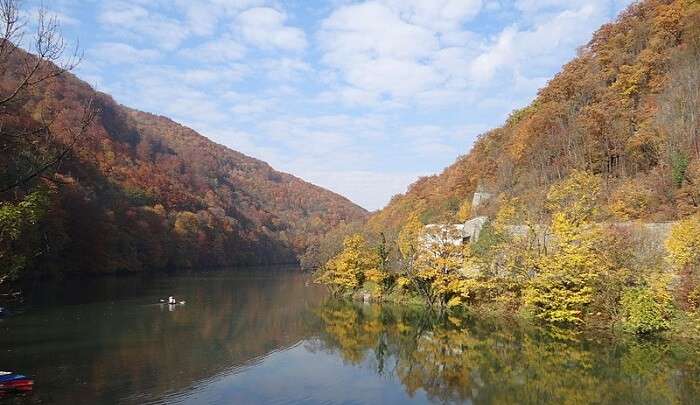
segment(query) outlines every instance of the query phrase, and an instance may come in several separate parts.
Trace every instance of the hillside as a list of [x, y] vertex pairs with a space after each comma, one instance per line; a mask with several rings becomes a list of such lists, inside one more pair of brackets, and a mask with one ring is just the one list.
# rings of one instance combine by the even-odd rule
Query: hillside
[[552, 335], [575, 340], [558, 327], [622, 331], [640, 336], [663, 333], [673, 337], [697, 336], [700, 304], [700, 10], [699, 2], [647, 0], [630, 6], [615, 22], [602, 27], [572, 61], [542, 89], [531, 105], [512, 113], [504, 125], [481, 136], [471, 151], [439, 175], [421, 179], [369, 219], [365, 229], [345, 238], [342, 245], [326, 249], [316, 279], [336, 295], [360, 299], [426, 305], [442, 313], [480, 312], [556, 326]]
[[[3, 123], [21, 134], [44, 134], [31, 141], [16, 141], [19, 137], [4, 136], [0, 160], [3, 185], [20, 178], [25, 162], [35, 163], [45, 156], [68, 145], [66, 158], [46, 174], [0, 195], [9, 211], [12, 201], [26, 201], [32, 191], [39, 189], [48, 196], [45, 212], [19, 240], [4, 241], [12, 260], [28, 261], [27, 266], [46, 271], [53, 269], [78, 272], [110, 272], [189, 267], [294, 263], [311, 241], [339, 224], [363, 220], [367, 212], [343, 197], [287, 174], [276, 171], [266, 163], [219, 145], [199, 134], [166, 118], [134, 110], [118, 104], [109, 96], [96, 91], [68, 72], [27, 88], [16, 100], [2, 108]], [[17, 48], [2, 65], [0, 89], [8, 95], [20, 80], [26, 62], [36, 58]], [[78, 131], [86, 104], [98, 113], [83, 132]], [[43, 70], [56, 68], [46, 64]]]
[[[423, 178], [413, 184], [405, 194], [394, 197], [387, 207], [370, 217], [368, 231], [395, 234], [410, 214], [417, 211], [423, 223], [455, 221], [460, 207], [479, 186], [501, 197], [519, 197], [535, 211], [542, 202], [549, 186], [563, 179], [574, 170], [585, 170], [604, 178], [602, 209], [604, 219], [663, 221], [682, 217], [697, 211], [700, 198], [700, 13], [697, 1], [679, 0], [675, 1], [647, 0], [630, 6], [616, 21], [600, 28], [572, 61], [541, 90], [529, 106], [513, 112], [505, 124], [480, 136], [472, 150], [438, 175]], [[494, 213], [499, 198], [483, 211]]]

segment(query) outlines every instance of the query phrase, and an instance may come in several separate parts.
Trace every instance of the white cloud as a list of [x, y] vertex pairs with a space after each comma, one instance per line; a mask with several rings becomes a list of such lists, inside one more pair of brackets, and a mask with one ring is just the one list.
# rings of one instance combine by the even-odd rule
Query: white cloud
[[237, 118], [244, 120], [254, 118], [251, 116], [256, 116], [270, 111], [278, 105], [278, 100], [271, 98], [267, 98], [253, 97], [237, 103], [231, 108], [231, 111], [236, 114], [242, 116]]
[[267, 72], [269, 78], [280, 81], [293, 81], [303, 74], [313, 72], [313, 67], [302, 59], [282, 57], [275, 59], [267, 59], [262, 61], [262, 65]]
[[499, 67], [507, 65], [514, 62], [516, 58], [514, 47], [514, 41], [518, 33], [516, 27], [508, 27], [501, 32], [491, 47], [474, 59], [469, 67], [472, 78], [475, 82], [482, 83], [487, 83], [493, 78], [496, 71]]
[[158, 59], [161, 55], [157, 50], [149, 49], [139, 49], [127, 44], [115, 42], [105, 42], [99, 44], [90, 51], [91, 56], [102, 63], [117, 64], [128, 64], [150, 62]]
[[[477, 83], [487, 83], [492, 80], [500, 68], [509, 72], [514, 79], [527, 73], [536, 77], [543, 68], [548, 71], [553, 67], [558, 67], [568, 56], [572, 55], [575, 48], [585, 43], [595, 28], [609, 17], [611, 5], [610, 0], [582, 1], [548, 0], [543, 2], [528, 0], [521, 0], [517, 6], [527, 13], [543, 13], [534, 17], [535, 22], [530, 27], [523, 29], [515, 25], [508, 26], [497, 35], [479, 56], [474, 59], [470, 67], [471, 79]], [[552, 6], [558, 8], [552, 11]]]
[[238, 64], [232, 64], [232, 65], [207, 68], [201, 68], [184, 70], [173, 75], [178, 79], [188, 84], [197, 86], [204, 85], [227, 85], [240, 80], [250, 72], [247, 66]]
[[482, 0], [384, 0], [384, 2], [392, 8], [398, 10], [402, 19], [411, 23], [428, 28], [434, 31], [443, 33], [447, 32], [460, 30], [460, 24], [466, 20], [473, 18], [480, 12], [482, 5]]
[[536, 13], [546, 11], [551, 11], [574, 8], [595, 1], [579, 0], [515, 0], [515, 8], [520, 11], [527, 13]]
[[467, 69], [469, 52], [462, 48], [454, 48], [453, 43], [473, 41], [473, 35], [461, 28], [461, 23], [475, 16], [481, 8], [481, 1], [407, 1], [389, 0], [384, 2], [372, 1], [340, 7], [323, 22], [319, 38], [323, 52], [323, 62], [340, 73], [341, 80], [355, 90], [354, 94], [347, 87], [337, 86], [338, 99], [367, 101], [372, 99], [400, 101], [408, 99], [421, 100], [417, 96], [425, 92], [432, 93], [425, 100], [437, 102], [435, 88], [452, 87], [459, 82], [457, 76], [464, 76]]
[[151, 42], [157, 47], [169, 50], [176, 49], [190, 34], [189, 28], [180, 21], [166, 16], [161, 13], [151, 11], [140, 5], [124, 1], [111, 1], [104, 4], [98, 18], [99, 22], [111, 28], [114, 33], [119, 33], [133, 40], [145, 37], [141, 42]]
[[594, 29], [608, 18], [616, 0], [573, 1], [553, 0], [538, 1], [522, 0], [516, 4], [515, 10], [524, 14], [522, 20], [507, 26], [491, 37], [469, 31], [463, 24], [473, 19], [486, 7], [493, 11], [493, 1], [485, 5], [480, 1], [374, 0], [340, 6], [324, 20], [318, 38], [323, 52], [322, 61], [338, 75], [322, 99], [378, 105], [409, 106], [416, 105], [437, 106], [451, 104], [463, 99], [473, 98], [479, 91], [520, 79], [528, 80], [539, 79], [543, 71], [550, 72], [572, 54], [576, 46], [584, 43]]
[[293, 51], [300, 51], [306, 48], [307, 44], [305, 33], [300, 29], [285, 25], [287, 19], [286, 15], [272, 8], [266, 7], [257, 7], [246, 10], [237, 16], [236, 23], [236, 27], [240, 32], [243, 38], [249, 43], [264, 49], [277, 49]]
[[209, 63], [226, 62], [243, 58], [246, 52], [246, 48], [230, 36], [223, 36], [219, 38], [204, 42], [194, 47], [180, 50], [179, 54], [187, 58]]
[[[49, 19], [53, 19], [57, 22], [62, 26], [74, 26], [80, 23], [77, 19], [72, 17], [65, 13], [58, 10], [44, 8], [44, 18], [48, 20]], [[40, 14], [41, 8], [37, 7], [34, 7], [27, 10], [21, 12], [21, 16], [32, 24], [34, 24], [38, 21]]]

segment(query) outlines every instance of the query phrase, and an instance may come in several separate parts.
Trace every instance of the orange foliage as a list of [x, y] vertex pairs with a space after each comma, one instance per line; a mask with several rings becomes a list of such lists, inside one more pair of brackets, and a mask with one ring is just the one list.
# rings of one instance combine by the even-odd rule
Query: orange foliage
[[[394, 197], [387, 207], [369, 219], [369, 230], [397, 230], [408, 215], [416, 209], [422, 211], [425, 223], [452, 219], [458, 208], [451, 202], [465, 200], [481, 183], [496, 194], [542, 196], [549, 185], [565, 177], [574, 170], [590, 171], [608, 180], [603, 193], [614, 196], [617, 186], [632, 180], [656, 185], [647, 198], [655, 203], [639, 213], [655, 220], [671, 219], [687, 214], [689, 205], [696, 211], [700, 200], [687, 190], [698, 185], [692, 171], [685, 173], [687, 182], [677, 191], [672, 184], [671, 157], [676, 152], [692, 158], [691, 145], [700, 145], [697, 122], [685, 123], [675, 137], [696, 137], [690, 140], [670, 140], [668, 126], [659, 120], [660, 112], [671, 103], [671, 96], [664, 96], [676, 76], [678, 83], [688, 83], [687, 74], [695, 70], [687, 67], [683, 77], [678, 72], [685, 66], [692, 66], [700, 54], [700, 4], [685, 0], [647, 0], [632, 5], [614, 22], [601, 27], [573, 60], [543, 88], [530, 106], [514, 112], [503, 127], [491, 130], [479, 138], [470, 152], [440, 174], [418, 180], [405, 194]], [[678, 122], [685, 118], [670, 116], [665, 121]], [[677, 98], [687, 99], [686, 94], [672, 94]], [[687, 132], [694, 127], [695, 135]]]

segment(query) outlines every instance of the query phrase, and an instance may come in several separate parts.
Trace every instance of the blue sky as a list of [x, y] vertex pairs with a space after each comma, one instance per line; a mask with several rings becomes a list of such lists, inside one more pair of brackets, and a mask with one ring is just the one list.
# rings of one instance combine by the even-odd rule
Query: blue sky
[[[172, 118], [217, 142], [270, 163], [276, 169], [285, 171], [344, 195], [369, 210], [379, 209], [421, 175], [436, 174], [469, 149], [478, 134], [501, 124], [510, 111], [530, 103], [536, 93], [588, 40], [595, 29], [614, 18], [631, 0], [375, 0], [371, 1], [161, 0], [52, 0], [43, 4], [59, 17], [66, 38], [79, 40], [86, 58], [75, 73], [99, 90], [111, 94], [121, 104]], [[39, 1], [28, 0], [25, 8], [30, 15]]]

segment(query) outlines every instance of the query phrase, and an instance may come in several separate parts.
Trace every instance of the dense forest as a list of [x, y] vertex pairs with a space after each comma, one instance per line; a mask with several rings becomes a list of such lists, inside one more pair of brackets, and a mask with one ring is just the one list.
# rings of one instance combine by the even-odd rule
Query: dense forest
[[70, 73], [81, 60], [80, 52], [71, 53], [62, 39], [56, 21], [40, 13], [37, 31], [27, 51], [14, 45], [22, 38], [27, 39], [17, 2], [2, 2], [3, 33], [0, 42], [0, 282], [16, 277], [22, 270], [100, 273], [216, 266], [294, 263], [312, 241], [340, 224], [364, 220], [366, 211], [343, 197], [271, 168], [268, 164], [226, 148], [166, 118], [130, 109], [115, 102], [110, 96], [96, 91]]
[[632, 5], [613, 22], [600, 28], [572, 61], [543, 88], [529, 106], [513, 112], [503, 126], [481, 135], [469, 153], [461, 157], [439, 175], [422, 178], [410, 187], [406, 194], [395, 196], [388, 206], [369, 220], [369, 228], [374, 231], [395, 232], [417, 207], [424, 223], [454, 221], [461, 204], [469, 199], [479, 185], [492, 193], [520, 197], [529, 204], [543, 203], [547, 188], [575, 170], [584, 170], [601, 176], [604, 181], [603, 199], [600, 204], [608, 217], [622, 220], [637, 219], [656, 221], [676, 219], [697, 211], [700, 200], [700, 50], [700, 18], [697, 1], [646, 0]]
[[[700, 29], [700, 2], [684, 0], [647, 0], [631, 5], [616, 21], [600, 28], [586, 46], [543, 88], [531, 105], [512, 113], [503, 126], [481, 135], [470, 152], [440, 174], [419, 180], [403, 195], [395, 196], [387, 207], [372, 216], [364, 226], [332, 231], [311, 262], [321, 263], [316, 279], [336, 295], [351, 295], [366, 300], [414, 302], [443, 313], [471, 309], [513, 315], [553, 325], [620, 328], [639, 335], [671, 330], [675, 336], [697, 337], [700, 326]], [[465, 240], [454, 225], [477, 216], [488, 219], [476, 240]], [[478, 206], [471, 196], [477, 191], [492, 196]]]

